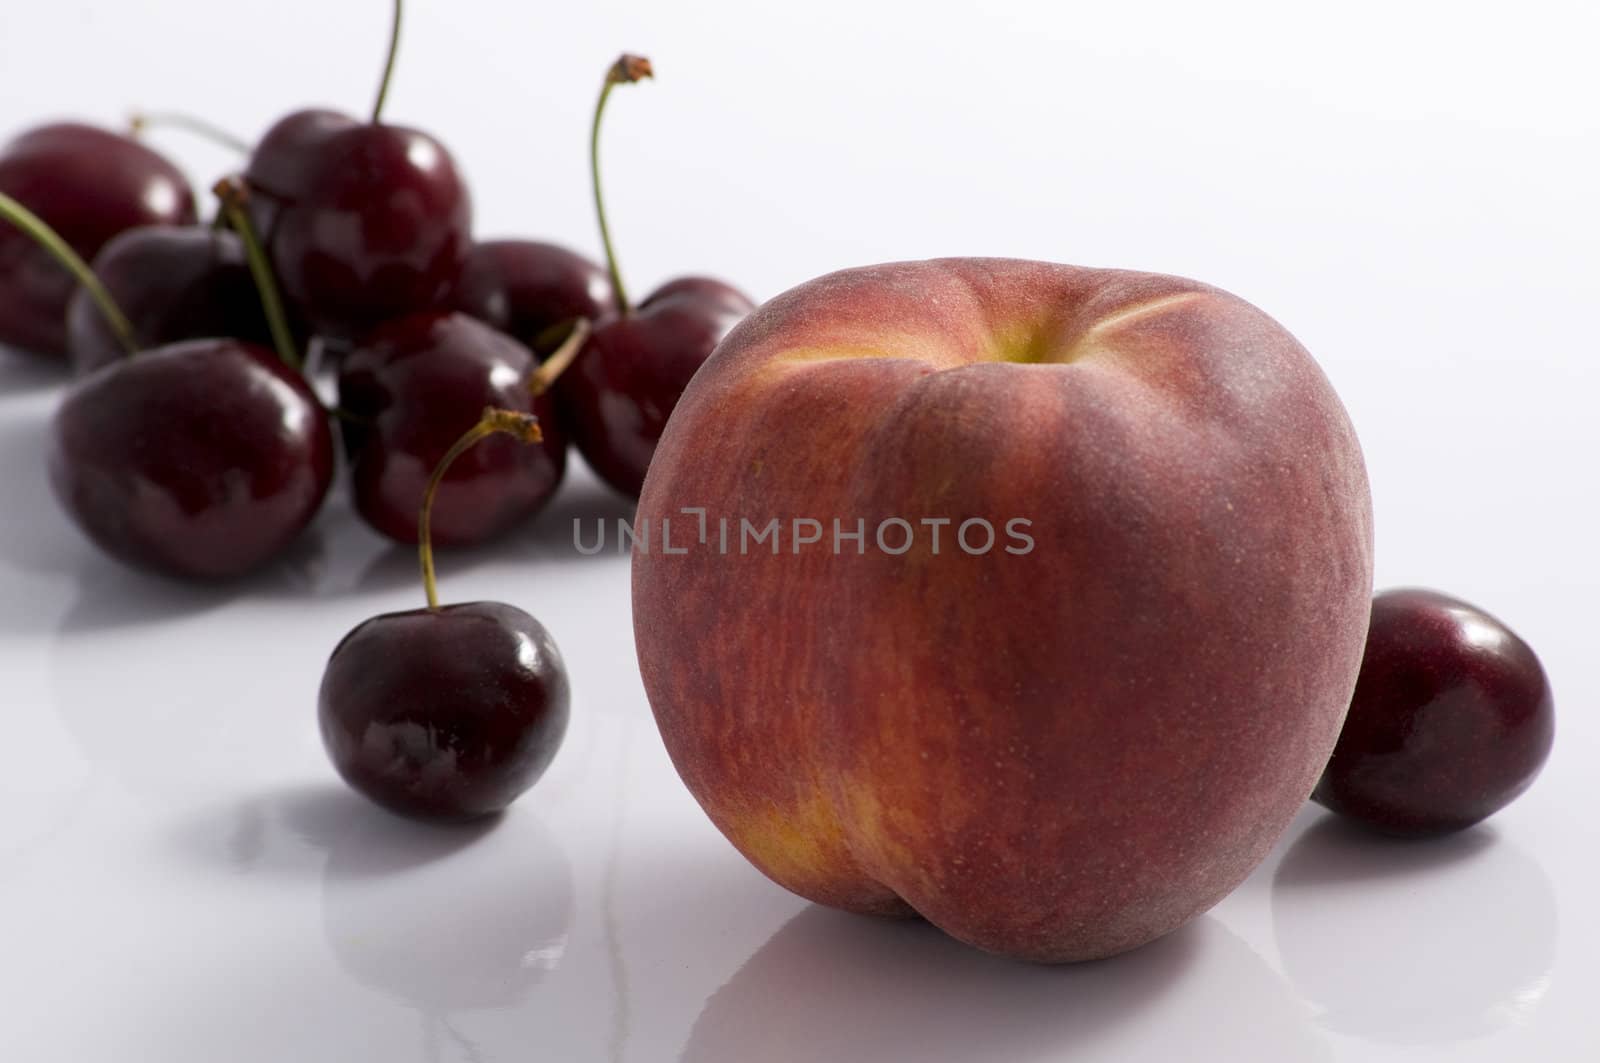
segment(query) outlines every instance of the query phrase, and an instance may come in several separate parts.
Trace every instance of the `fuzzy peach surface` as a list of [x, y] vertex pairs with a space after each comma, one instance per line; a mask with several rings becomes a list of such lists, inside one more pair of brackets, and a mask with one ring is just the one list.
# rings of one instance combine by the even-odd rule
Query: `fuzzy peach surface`
[[[764, 873], [804, 898], [864, 913], [923, 916], [960, 940], [1002, 954], [1042, 961], [1085, 960], [1124, 951], [1172, 930], [1213, 905], [1254, 869], [1307, 797], [1336, 740], [1360, 662], [1373, 578], [1370, 498], [1360, 450], [1345, 411], [1312, 358], [1280, 325], [1233, 295], [1181, 278], [1009, 260], [955, 259], [851, 269], [811, 281], [769, 302], [731, 334], [685, 392], [654, 457], [635, 523], [671, 522], [680, 542], [695, 522], [682, 508], [704, 507], [708, 520], [865, 520], [867, 548], [751, 550], [634, 551], [635, 637], [646, 690], [675, 768], [716, 825]], [[971, 517], [1030, 520], [1031, 551], [966, 554], [948, 536]], [[952, 519], [938, 553], [924, 534], [899, 557], [874, 548], [871, 529], [887, 517]]]

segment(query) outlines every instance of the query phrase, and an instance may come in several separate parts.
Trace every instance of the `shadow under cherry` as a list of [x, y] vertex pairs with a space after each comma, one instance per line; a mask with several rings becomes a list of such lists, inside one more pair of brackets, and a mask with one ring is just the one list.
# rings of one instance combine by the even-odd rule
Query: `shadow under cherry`
[[175, 824], [170, 839], [180, 857], [204, 869], [239, 876], [321, 878], [331, 874], [342, 878], [361, 879], [405, 872], [448, 858], [480, 840], [497, 826], [500, 816], [464, 824], [431, 824], [404, 819], [375, 805], [332, 778], [327, 783], [309, 783], [282, 788], [202, 810]]
[[[484, 1058], [477, 1036], [460, 1020], [474, 1012], [517, 1009], [562, 962], [575, 915], [572, 867], [562, 846], [538, 816], [524, 808], [474, 824], [434, 825], [396, 817], [332, 782], [287, 787], [214, 809], [179, 826], [172, 840], [184, 857], [220, 873], [249, 877], [270, 877], [318, 891], [320, 924], [329, 954], [347, 978], [415, 1013], [421, 1059]], [[286, 987], [280, 980], [227, 985], [226, 1011], [238, 1021], [273, 1011]]]

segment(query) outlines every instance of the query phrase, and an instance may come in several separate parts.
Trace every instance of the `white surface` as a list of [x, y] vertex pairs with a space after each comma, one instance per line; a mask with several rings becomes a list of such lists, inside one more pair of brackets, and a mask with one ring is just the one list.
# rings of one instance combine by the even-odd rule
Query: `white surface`
[[[1430, 847], [1355, 844], [1311, 808], [1243, 888], [1191, 928], [1116, 962], [1054, 971], [971, 954], [924, 927], [883, 924], [810, 907], [759, 877], [713, 830], [675, 778], [650, 721], [633, 662], [625, 560], [576, 557], [569, 522], [621, 508], [581, 474], [543, 518], [504, 544], [441, 564], [446, 598], [504, 597], [537, 613], [562, 643], [576, 687], [573, 729], [548, 778], [487, 834], [421, 830], [371, 811], [334, 781], [314, 732], [314, 694], [327, 651], [360, 618], [420, 601], [409, 554], [376, 540], [337, 502], [296, 557], [242, 587], [207, 593], [125, 572], [86, 546], [55, 510], [40, 467], [54, 378], [0, 357], [0, 711], [8, 754], [0, 780], [0, 1058], [45, 1061], [653, 1060], [1589, 1060], [1600, 1057], [1600, 851], [1596, 667], [1597, 351], [1600, 16], [1592, 3], [1350, 3], [1321, 13], [1302, 3], [990, 4], [450, 4], [416, 1], [390, 115], [438, 131], [474, 179], [483, 235], [527, 232], [595, 249], [581, 150], [598, 74], [623, 47], [652, 55], [661, 79], [618, 95], [606, 143], [618, 240], [635, 290], [683, 269], [721, 273], [764, 298], [814, 273], [859, 262], [936, 254], [1008, 254], [1187, 273], [1235, 290], [1279, 317], [1316, 353], [1351, 409], [1369, 457], [1378, 522], [1378, 582], [1436, 585], [1499, 612], [1540, 650], [1555, 683], [1559, 722], [1555, 756], [1533, 791], [1486, 827]], [[198, 0], [145, 5], [71, 1], [0, 7], [0, 137], [54, 114], [115, 120], [130, 107], [187, 108], [248, 133], [303, 102], [365, 106], [380, 53], [386, 4], [287, 0], [224, 15]], [[205, 178], [227, 158], [174, 132], [158, 140]]]

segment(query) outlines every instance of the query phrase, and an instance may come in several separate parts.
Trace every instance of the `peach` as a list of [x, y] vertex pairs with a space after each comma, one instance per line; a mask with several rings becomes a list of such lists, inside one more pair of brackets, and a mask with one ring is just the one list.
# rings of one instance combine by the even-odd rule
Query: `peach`
[[1346, 413], [1314, 360], [1282, 327], [1245, 301], [1203, 284], [1165, 276], [1012, 260], [950, 259], [852, 269], [807, 282], [768, 303], [733, 331], [684, 392], [651, 465], [637, 512], [632, 588], [636, 643], [646, 691], [675, 768], [718, 828], [765, 875], [809, 900], [867, 914], [922, 916], [958, 939], [997, 953], [1039, 961], [1081, 961], [1125, 951], [1167, 933], [1214, 905], [1257, 866], [1310, 793], [1336, 741], [1361, 661], [1373, 577], [1370, 499], [1361, 452]]

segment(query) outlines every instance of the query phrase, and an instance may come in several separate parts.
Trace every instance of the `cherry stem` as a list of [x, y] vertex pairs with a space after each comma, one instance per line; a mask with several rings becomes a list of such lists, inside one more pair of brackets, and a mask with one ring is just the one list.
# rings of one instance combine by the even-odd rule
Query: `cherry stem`
[[217, 182], [213, 189], [230, 224], [244, 245], [247, 262], [256, 285], [275, 348], [281, 360], [291, 369], [300, 372], [303, 364], [297, 349], [273, 270], [246, 208], [249, 189], [241, 178], [227, 177]]
[[82, 257], [43, 220], [22, 204], [5, 193], [0, 191], [0, 220], [8, 222], [28, 236], [47, 252], [87, 290], [123, 348], [131, 355], [138, 353], [139, 348], [132, 325], [112, 296]]
[[343, 407], [337, 406], [324, 406], [325, 412], [332, 417], [350, 424], [368, 426], [376, 422], [373, 417], [355, 413]]
[[558, 348], [530, 374], [527, 383], [528, 392], [535, 398], [547, 393], [556, 380], [578, 356], [592, 331], [592, 327], [587, 319], [579, 318], [573, 320], [571, 329]]
[[150, 128], [168, 127], [181, 129], [218, 146], [247, 156], [253, 150], [248, 142], [217, 125], [195, 116], [176, 112], [134, 112], [129, 119], [130, 134], [136, 138]]
[[607, 220], [602, 191], [599, 158], [599, 147], [602, 118], [612, 89], [618, 84], [630, 84], [653, 76], [653, 67], [647, 58], [623, 53], [608, 70], [594, 113], [591, 133], [590, 156], [594, 200], [611, 283], [620, 312], [625, 315], [631, 310], [620, 274]]
[[403, 17], [403, 0], [394, 0], [391, 30], [386, 60], [382, 76], [372, 112], [371, 122], [375, 125], [380, 123], [396, 64], [399, 47]]
[[423, 583], [429, 609], [435, 611], [439, 608], [430, 528], [431, 516], [438, 489], [452, 463], [478, 442], [494, 434], [508, 434], [527, 444], [542, 442], [543, 437], [538, 419], [534, 414], [487, 406], [483, 412], [481, 419], [450, 447], [433, 470], [425, 490], [419, 518], [419, 554]]

